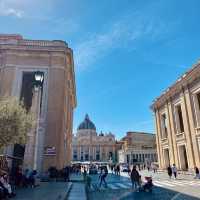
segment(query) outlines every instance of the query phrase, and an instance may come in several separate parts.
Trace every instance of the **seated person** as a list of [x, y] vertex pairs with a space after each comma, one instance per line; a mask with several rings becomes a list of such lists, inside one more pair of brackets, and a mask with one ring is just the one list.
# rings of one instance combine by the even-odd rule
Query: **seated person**
[[145, 177], [145, 182], [141, 189], [144, 191], [149, 192], [147, 191], [152, 191], [153, 184], [152, 181], [152, 177]]
[[3, 174], [3, 176], [1, 176], [0, 181], [0, 187], [3, 188], [3, 192], [5, 196], [12, 197], [16, 195], [12, 192], [12, 190], [11, 186], [8, 181], [8, 177], [7, 174]]

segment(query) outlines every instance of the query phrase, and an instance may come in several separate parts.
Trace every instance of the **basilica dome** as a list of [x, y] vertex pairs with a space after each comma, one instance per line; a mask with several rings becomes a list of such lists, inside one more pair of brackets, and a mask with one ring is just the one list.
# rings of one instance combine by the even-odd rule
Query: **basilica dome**
[[84, 130], [86, 129], [95, 130], [96, 132], [96, 128], [94, 124], [89, 118], [88, 114], [86, 114], [84, 121], [79, 125], [77, 130]]

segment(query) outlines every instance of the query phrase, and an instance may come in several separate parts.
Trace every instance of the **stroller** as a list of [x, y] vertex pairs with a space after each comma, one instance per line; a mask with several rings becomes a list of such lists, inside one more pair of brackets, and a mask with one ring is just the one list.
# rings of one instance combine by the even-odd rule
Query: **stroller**
[[141, 187], [141, 191], [150, 192], [152, 192], [153, 184], [152, 177], [145, 177], [145, 182]]

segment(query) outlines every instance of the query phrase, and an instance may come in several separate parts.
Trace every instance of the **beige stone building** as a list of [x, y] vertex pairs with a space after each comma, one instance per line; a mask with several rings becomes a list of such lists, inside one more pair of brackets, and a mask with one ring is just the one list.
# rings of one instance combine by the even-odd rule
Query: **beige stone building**
[[120, 163], [137, 164], [144, 164], [149, 165], [153, 162], [156, 162], [157, 160], [156, 145], [156, 138], [154, 134], [141, 132], [127, 132], [126, 136], [121, 139], [120, 141], [123, 142], [122, 147], [118, 152], [118, 158]]
[[[45, 170], [50, 166], [54, 166], [59, 169], [70, 163], [71, 159], [72, 122], [73, 118], [73, 110], [76, 106], [76, 98], [75, 79], [73, 59], [73, 52], [68, 46], [66, 42], [58, 40], [51, 41], [41, 40], [29, 40], [25, 39], [20, 35], [4, 35], [0, 34], [0, 97], [7, 96], [15, 96], [23, 101], [27, 110], [31, 110], [36, 113], [37, 121], [36, 127], [28, 134], [27, 142], [25, 146], [17, 145], [6, 148], [5, 153], [19, 157], [23, 160], [19, 161], [24, 167], [35, 168], [41, 171]], [[39, 72], [42, 77], [42, 83], [40, 87], [36, 88], [34, 87], [35, 75]]]
[[97, 134], [95, 124], [90, 120], [88, 115], [86, 115], [84, 121], [78, 126], [77, 133], [73, 135], [72, 150], [72, 160], [75, 161], [80, 161], [82, 162], [87, 161], [108, 162], [115, 162], [116, 160], [116, 145], [115, 137], [112, 133], [104, 134], [103, 133]]
[[164, 169], [170, 164], [175, 163], [177, 167], [181, 170], [193, 170], [195, 166], [200, 167], [200, 64], [199, 62], [195, 65], [181, 77], [159, 97], [153, 102], [152, 108], [155, 114], [157, 147], [159, 164], [160, 168]]

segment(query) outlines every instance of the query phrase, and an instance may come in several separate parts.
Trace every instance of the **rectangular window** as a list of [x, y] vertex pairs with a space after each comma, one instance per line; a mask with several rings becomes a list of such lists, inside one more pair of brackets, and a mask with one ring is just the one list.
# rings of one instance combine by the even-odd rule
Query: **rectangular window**
[[183, 118], [181, 106], [180, 104], [176, 106], [175, 109], [175, 115], [176, 121], [177, 133], [183, 133], [184, 131], [184, 127]]
[[162, 138], [167, 138], [168, 133], [167, 126], [167, 119], [166, 114], [162, 114], [161, 117], [161, 124], [162, 128], [161, 126], [162, 130], [161, 129], [162, 132]]
[[195, 114], [196, 115], [195, 118], [195, 125], [196, 127], [200, 127], [200, 93], [198, 93], [194, 95], [193, 98], [194, 102]]
[[200, 110], [200, 93], [199, 93], [195, 96], [197, 96], [198, 108], [199, 112]]

